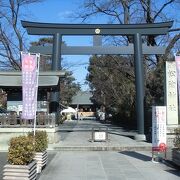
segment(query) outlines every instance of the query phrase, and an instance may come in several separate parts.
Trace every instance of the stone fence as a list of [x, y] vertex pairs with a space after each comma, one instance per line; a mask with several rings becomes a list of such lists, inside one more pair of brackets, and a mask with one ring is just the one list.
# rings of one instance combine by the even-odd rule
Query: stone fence
[[[17, 114], [18, 113], [11, 113], [7, 114], [1, 114], [0, 117], [0, 127], [29, 127], [33, 126], [33, 124], [34, 120], [25, 120], [21, 118], [21, 113], [19, 117]], [[56, 123], [55, 118], [55, 114], [53, 113], [50, 114], [46, 113], [37, 113], [36, 120], [36, 127], [49, 127], [47, 128], [55, 127]]]

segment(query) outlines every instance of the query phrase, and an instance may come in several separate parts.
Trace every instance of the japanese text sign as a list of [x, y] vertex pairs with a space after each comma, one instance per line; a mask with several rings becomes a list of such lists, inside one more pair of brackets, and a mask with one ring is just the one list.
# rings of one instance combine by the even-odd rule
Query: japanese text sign
[[174, 124], [178, 124], [178, 101], [177, 84], [177, 79], [176, 66], [176, 62], [174, 61], [166, 61], [166, 96], [167, 116], [167, 124], [170, 125]]
[[22, 52], [22, 81], [23, 99], [23, 100], [22, 119], [34, 119], [36, 115], [37, 101], [37, 80], [37, 57], [36, 55], [24, 54]]
[[177, 73], [178, 89], [179, 95], [179, 101], [180, 99], [180, 56], [175, 56], [176, 65]]
[[152, 109], [152, 150], [155, 151], [165, 151], [166, 149], [166, 106], [153, 106]]

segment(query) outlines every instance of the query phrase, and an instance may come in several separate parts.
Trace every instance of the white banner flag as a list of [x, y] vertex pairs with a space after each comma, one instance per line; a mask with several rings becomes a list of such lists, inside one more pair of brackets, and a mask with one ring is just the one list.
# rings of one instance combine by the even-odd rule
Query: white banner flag
[[155, 151], [161, 151], [161, 152], [166, 150], [166, 106], [153, 106], [152, 109], [152, 150]]
[[38, 56], [36, 55], [32, 55], [27, 53], [23, 53], [21, 54], [22, 62], [22, 86], [23, 98], [22, 117], [24, 119], [35, 119], [36, 115], [37, 105], [37, 99], [38, 81]]
[[179, 99], [180, 101], [180, 56], [175, 56], [176, 66], [177, 75], [178, 87]]

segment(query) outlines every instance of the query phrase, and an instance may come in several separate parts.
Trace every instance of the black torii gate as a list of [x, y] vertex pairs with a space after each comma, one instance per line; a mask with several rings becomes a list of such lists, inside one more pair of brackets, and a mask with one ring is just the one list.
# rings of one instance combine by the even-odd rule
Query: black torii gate
[[[46, 23], [30, 22], [26, 21], [22, 21], [23, 27], [27, 29], [28, 34], [33, 35], [53, 35], [53, 47], [36, 47], [36, 50], [32, 47], [31, 51], [46, 54], [53, 54], [52, 63], [52, 70], [56, 71], [61, 69], [61, 54], [80, 54], [78, 55], [87, 54], [134, 54], [135, 60], [135, 72], [136, 94], [136, 113], [138, 128], [138, 134], [135, 139], [142, 141], [146, 139], [144, 133], [144, 78], [143, 65], [142, 54], [164, 54], [164, 47], [159, 47], [143, 46], [141, 36], [146, 36], [150, 35], [155, 36], [162, 35], [166, 35], [172, 26], [173, 22], [169, 22], [149, 24], [66, 24]], [[61, 46], [62, 42], [62, 35], [96, 35], [94, 43], [94, 47], [83, 47], [79, 46], [75, 47]], [[134, 46], [116, 47], [101, 47], [101, 40], [97, 35], [111, 35], [113, 36], [118, 35], [133, 36], [134, 40]], [[52, 92], [50, 102], [53, 107], [52, 111], [58, 113], [59, 109], [59, 89], [57, 88], [56, 92]]]

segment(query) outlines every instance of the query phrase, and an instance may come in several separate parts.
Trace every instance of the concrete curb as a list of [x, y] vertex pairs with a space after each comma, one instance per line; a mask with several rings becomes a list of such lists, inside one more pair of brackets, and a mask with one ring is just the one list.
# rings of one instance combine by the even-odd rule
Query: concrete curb
[[55, 148], [54, 146], [52, 150], [59, 151], [151, 151], [152, 149], [152, 147], [144, 146], [135, 147], [133, 146], [122, 146], [124, 147], [118, 146], [91, 146], [87, 147], [89, 146], [64, 146], [60, 147], [56, 146]]

